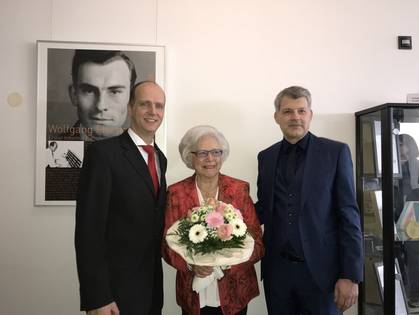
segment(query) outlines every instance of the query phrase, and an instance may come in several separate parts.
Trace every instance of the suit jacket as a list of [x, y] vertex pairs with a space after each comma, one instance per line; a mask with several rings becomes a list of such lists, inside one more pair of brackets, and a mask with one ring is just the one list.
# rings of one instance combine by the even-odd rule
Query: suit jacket
[[[254, 265], [263, 255], [262, 235], [260, 225], [249, 192], [249, 183], [220, 174], [219, 177], [219, 188], [218, 199], [226, 203], [229, 203], [241, 211], [245, 222], [249, 231], [255, 240], [255, 248], [248, 262], [233, 266], [229, 269], [224, 271], [224, 277], [218, 280], [218, 284], [221, 307], [224, 315], [231, 315], [235, 314], [244, 308], [251, 299], [259, 295], [258, 285]], [[176, 282], [176, 291], [177, 303], [190, 315], [200, 315], [199, 295], [192, 290], [192, 283], [194, 276], [193, 272], [189, 270], [185, 261], [176, 253], [170, 249], [164, 240], [163, 245], [163, 258], [171, 265], [177, 269]], [[199, 206], [199, 202], [194, 175], [170, 186], [168, 190], [168, 201], [165, 218], [165, 229], [164, 236], [173, 223], [181, 218], [186, 217], [188, 211], [194, 207]]]
[[151, 308], [161, 308], [163, 303], [162, 286], [161, 241], [164, 222], [164, 213], [166, 197], [166, 185], [165, 176], [167, 160], [156, 145], [161, 171], [161, 179], [159, 195], [155, 196], [152, 180], [146, 163], [126, 130], [121, 136], [91, 143], [82, 170], [77, 201], [76, 216], [75, 243], [78, 273], [80, 282], [81, 310], [94, 309], [115, 301], [123, 314], [149, 314]]
[[[310, 141], [306, 154], [305, 166], [302, 181], [299, 222], [299, 230], [305, 259], [314, 279], [321, 289], [327, 291], [333, 290], [334, 285], [338, 278], [347, 278], [359, 283], [363, 277], [363, 262], [362, 239], [359, 210], [356, 201], [353, 176], [353, 167], [349, 147], [345, 144], [311, 135]], [[272, 220], [274, 208], [274, 189], [277, 166], [277, 162], [282, 142], [278, 142], [258, 154], [258, 201], [255, 206], [260, 220], [264, 225], [264, 241], [266, 253], [262, 263], [262, 276], [269, 276], [271, 268], [276, 268], [273, 264], [275, 253], [272, 242], [273, 230], [280, 228], [279, 223]]]

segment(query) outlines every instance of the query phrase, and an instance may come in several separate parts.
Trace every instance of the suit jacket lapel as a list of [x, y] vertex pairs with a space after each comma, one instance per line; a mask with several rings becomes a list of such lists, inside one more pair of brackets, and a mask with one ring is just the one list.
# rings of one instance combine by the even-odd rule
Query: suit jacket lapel
[[[165, 175], [167, 167], [167, 160], [163, 153], [159, 148], [156, 143], [154, 143], [156, 152], [157, 152], [159, 162], [160, 170], [160, 182], [159, 197], [162, 196], [162, 192], [166, 190], [166, 180]], [[153, 192], [154, 190], [154, 185], [153, 187]], [[151, 175], [150, 178], [151, 180]]]
[[311, 134], [310, 141], [308, 146], [307, 151], [302, 182], [301, 197], [301, 210], [303, 210], [304, 206], [308, 199], [310, 195], [310, 191], [312, 191], [310, 188], [319, 176], [322, 176], [322, 168], [320, 167], [322, 163], [322, 156], [319, 151], [320, 147], [318, 143], [318, 139], [315, 135]]
[[150, 190], [153, 195], [155, 195], [154, 188], [150, 174], [147, 165], [138, 149], [135, 144], [132, 140], [127, 131], [125, 131], [120, 137], [121, 141], [121, 145], [124, 151], [123, 153], [127, 159], [140, 176], [146, 183], [147, 186]]
[[[160, 170], [161, 175], [165, 174], [167, 167], [167, 160], [165, 156], [162, 151], [161, 151], [157, 145], [158, 144], [154, 144], [157, 155], [159, 160]], [[165, 176], [160, 176], [163, 177]], [[162, 182], [162, 179], [161, 180]]]

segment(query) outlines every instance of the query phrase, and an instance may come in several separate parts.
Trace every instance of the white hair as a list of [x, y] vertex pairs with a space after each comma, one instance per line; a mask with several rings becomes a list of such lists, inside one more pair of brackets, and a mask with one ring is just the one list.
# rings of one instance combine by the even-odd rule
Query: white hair
[[207, 125], [200, 125], [193, 127], [187, 131], [181, 140], [179, 144], [179, 152], [182, 160], [188, 168], [193, 169], [192, 160], [192, 152], [196, 150], [196, 147], [198, 143], [203, 137], [208, 136], [212, 137], [217, 140], [223, 152], [221, 159], [222, 163], [227, 159], [230, 150], [228, 142], [222, 133], [215, 128], [211, 126]]

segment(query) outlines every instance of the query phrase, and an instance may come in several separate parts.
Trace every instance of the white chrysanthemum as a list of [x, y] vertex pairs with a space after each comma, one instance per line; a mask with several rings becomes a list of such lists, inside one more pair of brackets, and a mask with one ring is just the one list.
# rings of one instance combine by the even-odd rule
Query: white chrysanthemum
[[229, 222], [231, 223], [231, 221], [235, 219], [235, 217], [234, 213], [230, 212], [228, 212], [224, 214], [224, 218]]
[[195, 223], [199, 221], [199, 215], [197, 213], [193, 213], [195, 214], [192, 214], [190, 220], [191, 218], [191, 222]]
[[226, 204], [228, 205], [224, 208], [224, 213], [234, 213], [235, 211], [234, 207], [230, 204]]
[[202, 242], [206, 238], [208, 234], [204, 226], [203, 226], [199, 224], [195, 224], [190, 228], [189, 235], [189, 239], [194, 243], [198, 243]]
[[230, 223], [233, 227], [233, 229], [232, 234], [235, 236], [240, 237], [244, 235], [245, 235], [247, 228], [246, 224], [241, 220], [239, 219], [235, 219], [230, 222]]
[[200, 214], [204, 214], [208, 213], [212, 211], [212, 207], [207, 205], [200, 207]]

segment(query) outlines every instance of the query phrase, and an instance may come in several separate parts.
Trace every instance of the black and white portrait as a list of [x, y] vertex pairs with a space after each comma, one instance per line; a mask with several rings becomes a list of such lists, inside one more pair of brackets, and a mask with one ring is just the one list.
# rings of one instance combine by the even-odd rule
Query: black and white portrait
[[85, 153], [88, 149], [89, 143], [119, 135], [128, 127], [127, 108], [131, 87], [137, 82], [146, 80], [155, 81], [164, 87], [164, 48], [159, 46], [118, 45], [38, 41], [38, 93], [37, 116], [37, 161], [36, 204], [73, 205], [75, 200], [79, 175]]

